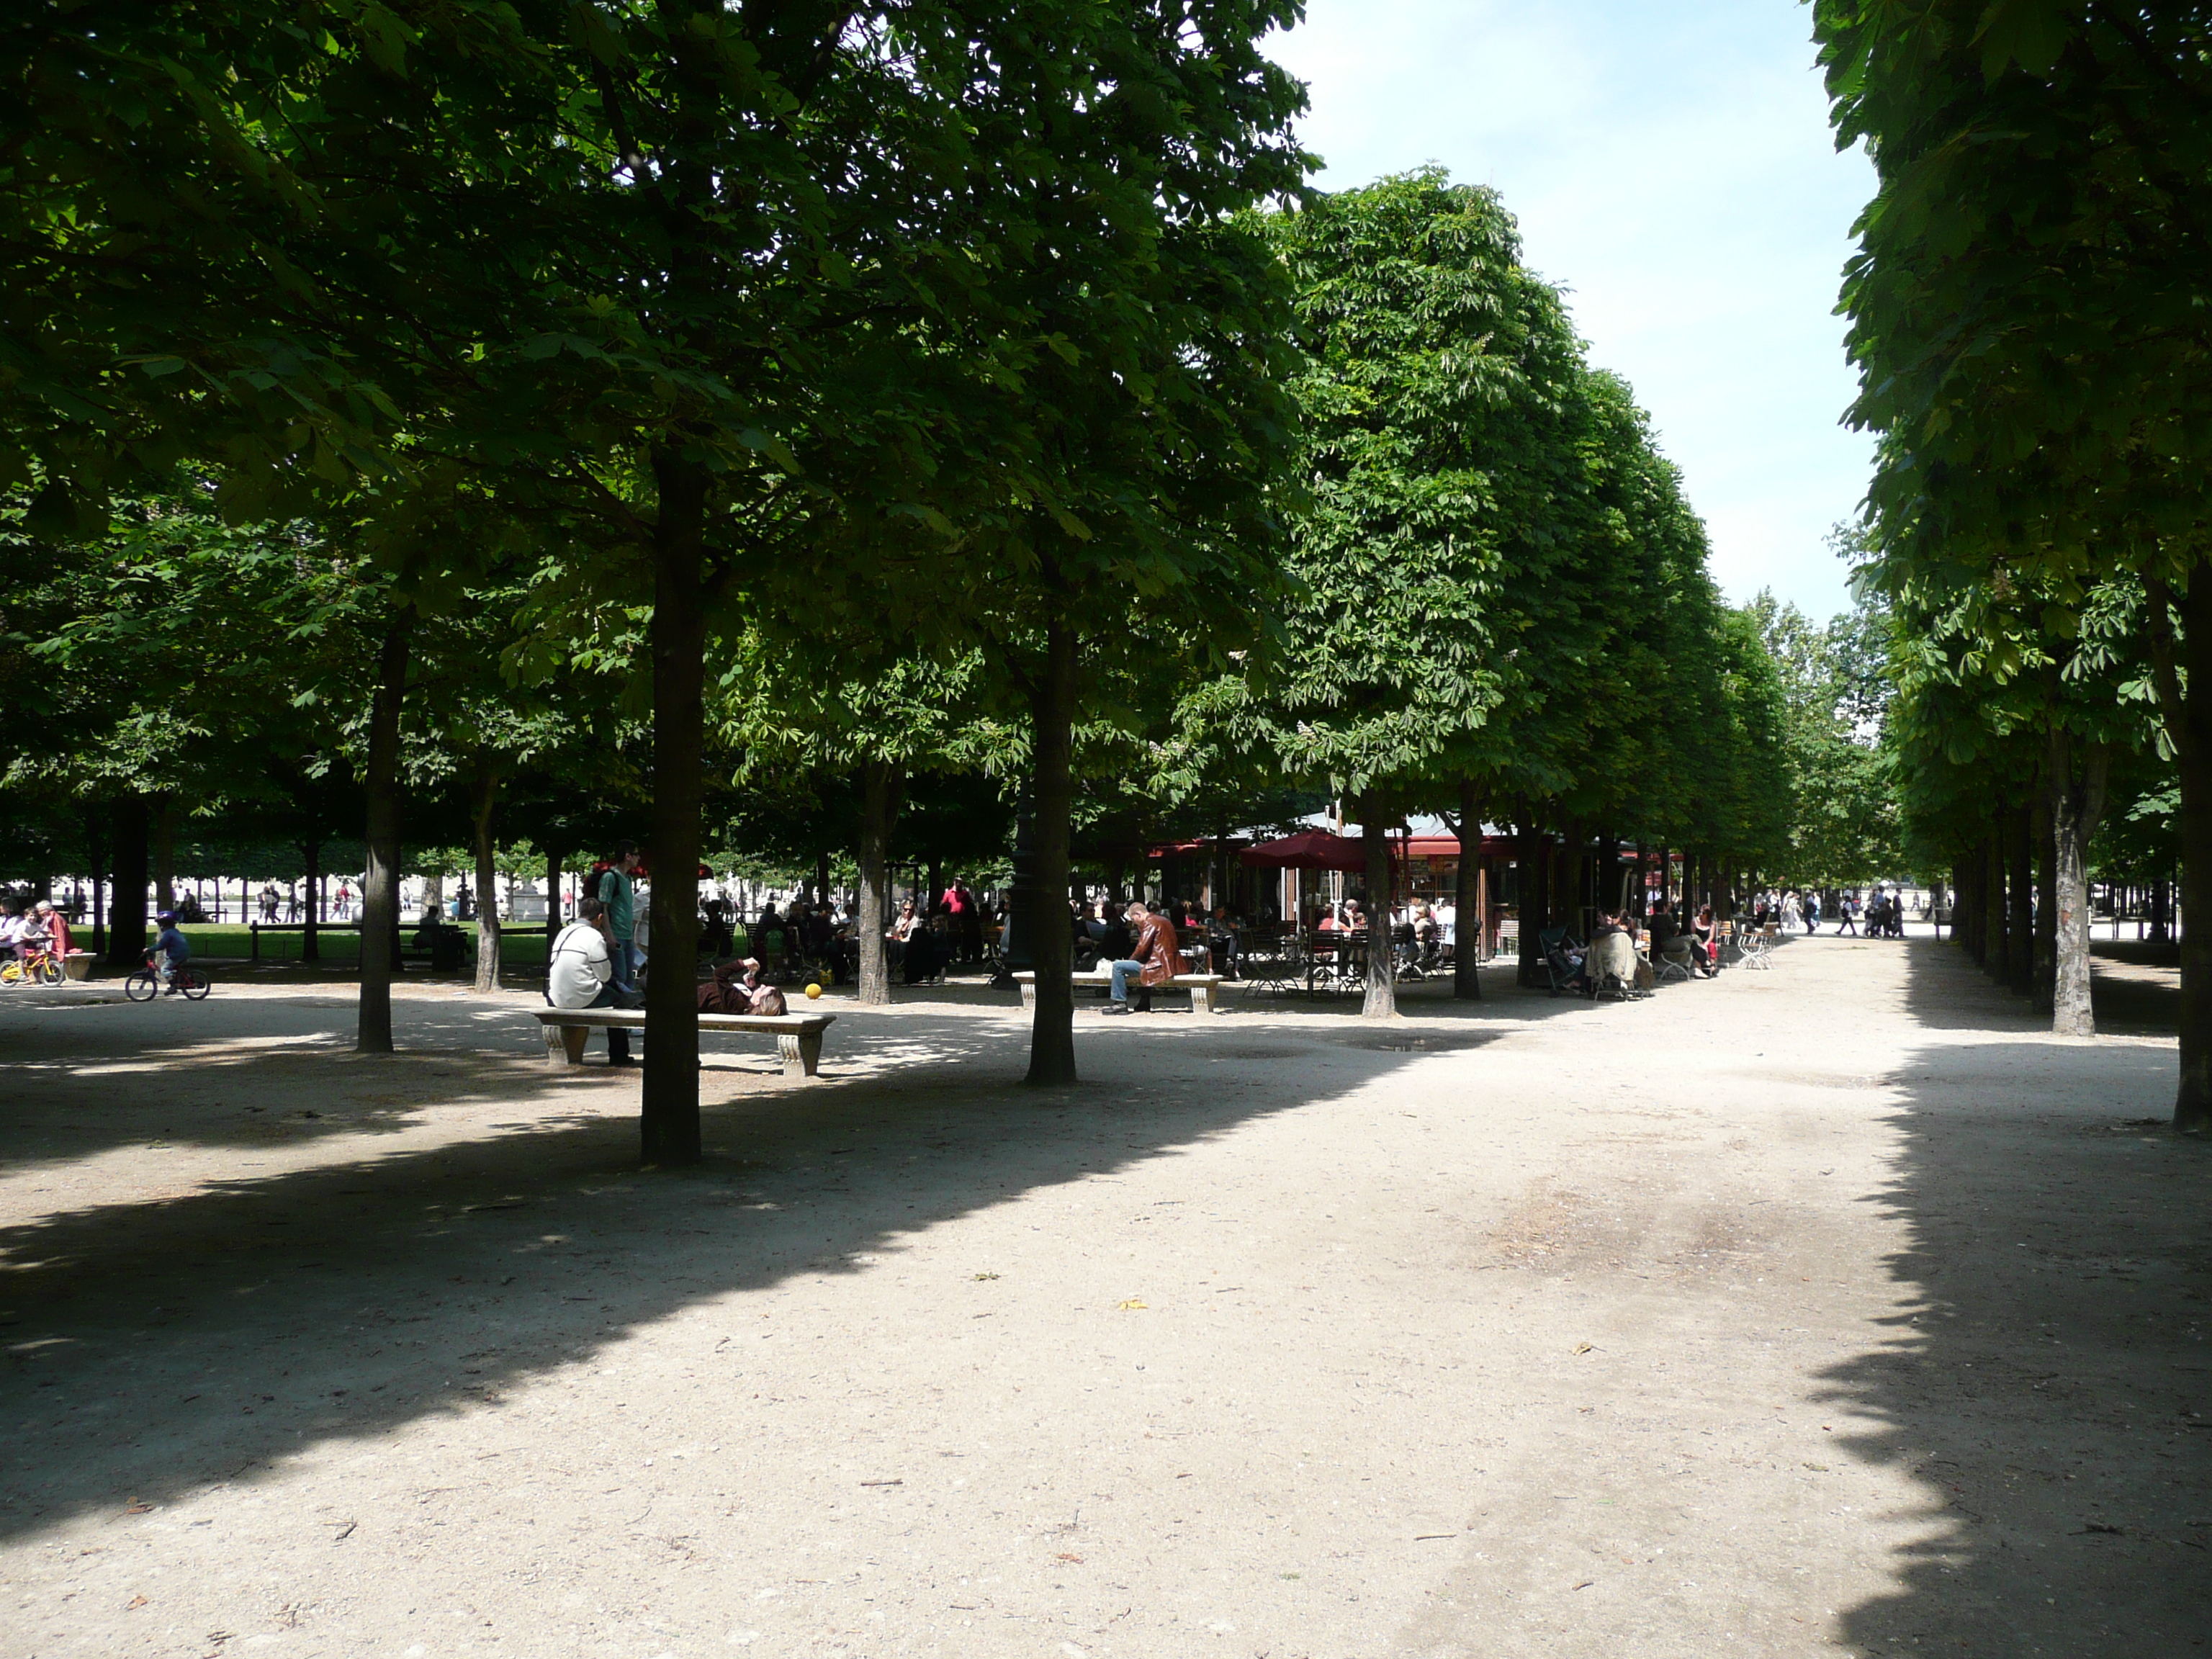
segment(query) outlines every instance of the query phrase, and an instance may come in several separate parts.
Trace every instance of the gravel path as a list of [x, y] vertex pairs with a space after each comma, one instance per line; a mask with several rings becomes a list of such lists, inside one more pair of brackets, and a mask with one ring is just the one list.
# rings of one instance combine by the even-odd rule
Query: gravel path
[[2054, 1041], [1943, 946], [1819, 939], [1784, 948], [1776, 967], [1604, 1007], [1512, 991], [1465, 1010], [1418, 989], [1387, 1030], [1321, 1011], [1079, 1022], [1081, 1090], [1024, 1091], [1019, 1017], [971, 993], [840, 1019], [817, 1085], [784, 1083], [764, 1043], [711, 1053], [707, 1166], [677, 1175], [634, 1169], [635, 1074], [548, 1070], [522, 1000], [410, 990], [398, 1005], [404, 1056], [353, 1058], [343, 998], [228, 986], [200, 1006], [0, 1007], [0, 1655], [1032, 1656], [1237, 1656], [2187, 1654], [2212, 1632], [2209, 1150], [2132, 1121], [2166, 1113], [2174, 1055], [2163, 1037]]

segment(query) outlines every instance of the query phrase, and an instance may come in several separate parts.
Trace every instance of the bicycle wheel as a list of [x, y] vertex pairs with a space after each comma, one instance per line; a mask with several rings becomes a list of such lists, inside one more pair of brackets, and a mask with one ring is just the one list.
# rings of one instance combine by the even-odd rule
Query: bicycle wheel
[[61, 963], [47, 957], [40, 962], [38, 971], [40, 982], [51, 987], [63, 982], [65, 976]]
[[211, 991], [211, 982], [205, 973], [197, 969], [188, 967], [179, 970], [177, 976], [183, 995], [189, 1000], [204, 1000]]
[[155, 975], [150, 970], [141, 970], [126, 978], [124, 987], [125, 995], [131, 1001], [140, 1002], [150, 1000], [157, 994], [159, 986]]

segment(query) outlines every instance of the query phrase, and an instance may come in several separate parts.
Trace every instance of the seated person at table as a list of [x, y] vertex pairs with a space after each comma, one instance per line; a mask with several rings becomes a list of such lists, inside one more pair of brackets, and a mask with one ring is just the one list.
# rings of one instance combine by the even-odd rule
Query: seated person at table
[[1134, 935], [1124, 912], [1109, 905], [1102, 906], [1103, 924], [1099, 936], [1099, 961], [1102, 965], [1129, 958], [1134, 947]]
[[1599, 924], [1593, 928], [1589, 945], [1581, 967], [1588, 994], [1594, 998], [1609, 978], [1623, 988], [1642, 988], [1650, 970], [1637, 956], [1633, 939], [1620, 916], [1601, 912]]
[[1717, 928], [1712, 907], [1709, 904], [1702, 907], [1694, 921], [1692, 931], [1695, 940], [1697, 951], [1701, 955], [1708, 970], [1717, 971], [1720, 964], [1717, 953]]
[[1240, 950], [1238, 933], [1231, 912], [1226, 905], [1217, 907], [1207, 929], [1208, 942], [1219, 971], [1232, 979], [1237, 977]]
[[467, 950], [461, 929], [447, 926], [435, 907], [423, 909], [412, 939], [414, 947], [428, 954], [434, 972], [451, 972], [459, 969]]
[[[618, 990], [613, 983], [613, 968], [604, 919], [604, 905], [596, 898], [586, 897], [577, 901], [577, 920], [562, 929], [550, 949], [546, 1000], [550, 1006], [565, 1009], [605, 1007], [635, 1009], [643, 1006], [642, 993]], [[626, 1066], [634, 1064], [627, 1030], [610, 1027], [605, 1032], [610, 1066]]]
[[945, 916], [933, 917], [928, 924], [914, 927], [904, 943], [902, 963], [904, 984], [914, 985], [940, 978], [945, 966], [951, 960], [951, 939]]
[[1128, 980], [1134, 975], [1140, 987], [1136, 1012], [1151, 1012], [1150, 990], [1188, 970], [1177, 948], [1176, 930], [1170, 916], [1154, 914], [1140, 902], [1132, 902], [1126, 913], [1127, 923], [1138, 932], [1130, 957], [1111, 962], [1111, 1000], [1101, 1013], [1108, 1015], [1127, 1015], [1132, 1012], [1127, 995]]
[[1698, 952], [1693, 950], [1692, 938], [1681, 931], [1672, 908], [1660, 906], [1652, 911], [1650, 919], [1651, 948], [1655, 954], [1675, 962], [1699, 977], [1710, 976]]

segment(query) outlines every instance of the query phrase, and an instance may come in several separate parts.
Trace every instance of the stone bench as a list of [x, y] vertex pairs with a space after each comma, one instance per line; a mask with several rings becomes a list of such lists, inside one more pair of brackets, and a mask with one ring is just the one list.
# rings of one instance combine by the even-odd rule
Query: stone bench
[[[1186, 989], [1190, 995], [1192, 1011], [1218, 1014], [1227, 1011], [1219, 992], [1227, 976], [1210, 975], [1178, 975], [1163, 985], [1152, 987], [1152, 990]], [[1073, 987], [1094, 986], [1110, 993], [1111, 973], [1073, 972], [1070, 976]], [[1036, 995], [1036, 974], [1032, 971], [1021, 971], [1013, 975], [1020, 988], [1024, 1008], [1034, 1009]], [[1132, 990], [1146, 988], [1137, 985], [1133, 977]]]
[[[776, 1036], [784, 1075], [791, 1079], [817, 1077], [824, 1030], [837, 1016], [822, 1013], [787, 1014], [778, 1016], [744, 1016], [702, 1012], [697, 1017], [698, 1029], [704, 1031], [764, 1033]], [[549, 1059], [580, 1066], [590, 1032], [596, 1028], [645, 1031], [645, 1012], [607, 1008], [561, 1009], [549, 1007], [532, 1011], [542, 1026]]]

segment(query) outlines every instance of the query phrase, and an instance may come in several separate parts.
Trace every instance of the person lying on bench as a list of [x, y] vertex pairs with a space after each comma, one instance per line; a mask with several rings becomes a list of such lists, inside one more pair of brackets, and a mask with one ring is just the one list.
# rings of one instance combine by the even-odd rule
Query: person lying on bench
[[1139, 977], [1139, 993], [1136, 1012], [1151, 1012], [1150, 990], [1188, 970], [1177, 948], [1177, 937], [1173, 922], [1165, 916], [1153, 914], [1142, 902], [1131, 902], [1126, 917], [1138, 936], [1130, 958], [1111, 963], [1111, 1001], [1100, 1012], [1106, 1015], [1127, 1015], [1132, 1012], [1127, 998], [1127, 980], [1132, 974]]
[[749, 957], [717, 963], [711, 981], [698, 987], [698, 1009], [703, 1012], [738, 1015], [782, 1016], [788, 1009], [781, 989], [761, 980], [761, 963], [757, 958]]
[[[566, 1009], [603, 1007], [635, 1009], [643, 1006], [642, 994], [618, 989], [613, 983], [613, 965], [604, 924], [604, 907], [599, 900], [586, 896], [577, 902], [578, 919], [556, 935], [549, 955], [549, 975], [545, 995], [549, 1006]], [[605, 1032], [611, 1066], [633, 1066], [628, 1030], [611, 1026]]]

